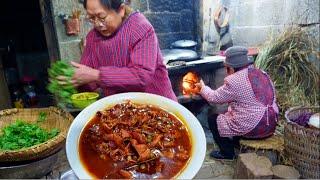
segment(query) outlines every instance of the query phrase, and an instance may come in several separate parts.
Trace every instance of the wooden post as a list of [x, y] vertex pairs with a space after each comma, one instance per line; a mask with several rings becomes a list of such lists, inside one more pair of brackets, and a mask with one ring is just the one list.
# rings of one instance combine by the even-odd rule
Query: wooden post
[[58, 42], [55, 31], [53, 18], [54, 18], [52, 14], [52, 4], [51, 0], [39, 0], [41, 12], [42, 14], [42, 21], [44, 28], [45, 35], [46, 39], [47, 45], [50, 61], [55, 61], [60, 58], [60, 56], [58, 46]]
[[5, 76], [4, 69], [2, 63], [2, 51], [4, 51], [0, 49], [0, 110], [11, 108], [11, 104], [10, 95], [8, 87]]

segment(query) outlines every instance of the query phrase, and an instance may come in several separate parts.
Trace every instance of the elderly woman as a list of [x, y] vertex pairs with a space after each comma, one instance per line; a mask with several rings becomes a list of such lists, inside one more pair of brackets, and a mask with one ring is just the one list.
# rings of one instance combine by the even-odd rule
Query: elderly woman
[[156, 94], [169, 98], [176, 101], [176, 97], [172, 89], [166, 68], [163, 62], [163, 58], [161, 54], [157, 38], [154, 29], [147, 19], [139, 12], [132, 12], [129, 6], [125, 4], [123, 0], [84, 0], [83, 4], [87, 14], [87, 18], [94, 28], [88, 34], [86, 38], [86, 45], [79, 64], [72, 61], [72, 64], [75, 68], [75, 72], [71, 82], [77, 87], [88, 90], [93, 90], [100, 87], [103, 90], [105, 95], [110, 95], [125, 92], [144, 92]]
[[212, 151], [210, 155], [214, 158], [219, 159], [234, 159], [234, 147], [238, 142], [239, 138], [258, 139], [266, 138], [272, 135], [275, 130], [278, 113], [278, 107], [276, 102], [276, 98], [274, 86], [268, 75], [264, 72], [254, 67], [247, 56], [248, 50], [243, 47], [236, 46], [227, 49], [226, 54], [225, 67], [227, 74], [224, 85], [215, 90], [211, 89], [202, 82], [198, 84], [201, 89], [199, 93], [210, 103], [229, 103], [228, 111], [225, 114], [215, 115], [207, 120], [215, 141], [219, 147], [221, 151]]

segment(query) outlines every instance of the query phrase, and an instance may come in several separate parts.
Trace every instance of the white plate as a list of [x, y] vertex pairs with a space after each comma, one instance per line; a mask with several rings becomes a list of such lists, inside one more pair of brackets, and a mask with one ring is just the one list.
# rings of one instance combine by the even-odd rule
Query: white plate
[[66, 145], [66, 152], [69, 163], [71, 167], [77, 176], [81, 179], [93, 179], [93, 178], [80, 162], [78, 147], [79, 138], [82, 131], [85, 126], [92, 118], [95, 114], [98, 111], [124, 101], [129, 100], [136, 103], [154, 105], [164, 109], [171, 113], [175, 114], [184, 121], [191, 135], [192, 147], [192, 152], [191, 157], [185, 168], [175, 178], [180, 179], [190, 179], [194, 177], [197, 173], [201, 167], [205, 157], [206, 149], [206, 140], [204, 132], [202, 127], [196, 117], [188, 110], [184, 107], [178, 103], [167, 98], [160, 96], [152, 94], [144, 93], [123, 93], [106, 97], [95, 102], [80, 112], [71, 125], [67, 136]]

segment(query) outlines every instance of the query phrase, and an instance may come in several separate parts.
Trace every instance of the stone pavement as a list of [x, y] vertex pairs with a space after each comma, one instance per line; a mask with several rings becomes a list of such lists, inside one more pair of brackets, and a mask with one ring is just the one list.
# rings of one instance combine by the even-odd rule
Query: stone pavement
[[[212, 149], [215, 149], [214, 145], [210, 143], [210, 144], [207, 145], [207, 150], [206, 157], [201, 169], [200, 169], [198, 173], [195, 177], [194, 179], [232, 179], [233, 173], [234, 173], [233, 164], [235, 163], [228, 161], [229, 162], [220, 161], [216, 161], [209, 157], [209, 153], [210, 153]], [[65, 150], [63, 150], [59, 153], [58, 157], [58, 161], [54, 167], [52, 172], [48, 175], [42, 178], [45, 179], [57, 179], [61, 176], [60, 175], [67, 171], [71, 169], [66, 157]]]
[[211, 158], [210, 158], [209, 154], [213, 149], [217, 149], [214, 145], [210, 143], [210, 145], [208, 142], [207, 146], [207, 150], [205, 160], [202, 166], [197, 175], [196, 175], [194, 179], [232, 179], [234, 171], [234, 167], [235, 161], [218, 161]]

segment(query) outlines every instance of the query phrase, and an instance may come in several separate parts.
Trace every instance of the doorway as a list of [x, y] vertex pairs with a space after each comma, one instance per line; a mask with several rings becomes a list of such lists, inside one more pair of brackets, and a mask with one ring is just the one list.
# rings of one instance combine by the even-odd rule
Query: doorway
[[0, 11], [0, 61], [0, 76], [4, 76], [5, 81], [0, 81], [0, 88], [2, 88], [0, 96], [0, 109], [15, 107], [15, 103], [17, 99], [23, 99], [23, 107], [44, 107], [52, 105], [52, 102], [49, 94], [46, 88], [48, 81], [47, 69], [50, 65], [50, 59], [46, 39], [44, 25], [39, 0], [30, 0], [26, 1], [16, 0], [5, 0], [1, 2]]

